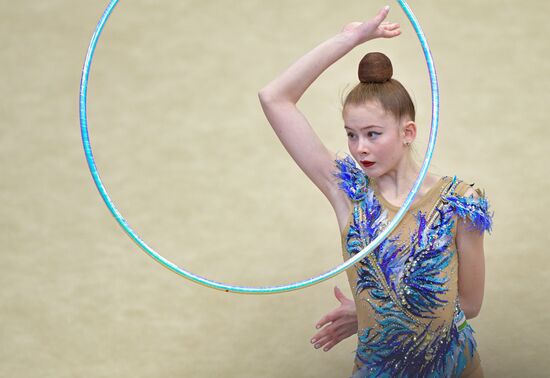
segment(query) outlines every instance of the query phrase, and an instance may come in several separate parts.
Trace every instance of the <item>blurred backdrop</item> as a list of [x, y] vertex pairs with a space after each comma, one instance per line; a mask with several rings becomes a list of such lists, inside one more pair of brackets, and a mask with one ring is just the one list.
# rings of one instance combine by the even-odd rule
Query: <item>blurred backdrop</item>
[[[78, 116], [78, 94], [81, 69], [89, 40], [108, 1], [77, 0], [15, 1], [0, 0], [0, 173], [0, 247], [0, 377], [347, 377], [351, 373], [355, 342], [349, 339], [325, 354], [308, 344], [318, 318], [337, 305], [331, 290], [337, 284], [350, 294], [345, 274], [306, 290], [273, 296], [242, 296], [210, 290], [181, 279], [146, 256], [122, 231], [101, 201], [87, 168], [81, 143]], [[196, 273], [216, 280], [247, 285], [278, 285], [314, 276], [342, 262], [338, 228], [330, 205], [285, 152], [262, 114], [256, 92], [295, 60], [352, 21], [370, 19], [385, 3], [378, 0], [236, 1], [209, 0], [121, 1], [107, 24], [96, 52], [89, 86], [89, 127], [98, 169], [115, 204], [138, 234], [165, 257]], [[550, 133], [546, 126], [549, 78], [548, 22], [549, 3], [541, 0], [409, 1], [430, 42], [440, 80], [442, 121], [431, 171], [443, 175], [456, 175], [485, 189], [495, 212], [494, 233], [486, 238], [486, 292], [482, 313], [473, 321], [485, 374], [489, 377], [543, 377], [548, 370], [550, 270], [547, 191], [550, 186], [546, 158]], [[403, 35], [396, 39], [375, 41], [359, 47], [328, 70], [303, 97], [300, 106], [328, 147], [335, 151], [348, 151], [340, 114], [342, 94], [356, 83], [356, 64], [367, 51], [384, 51], [394, 62], [394, 75], [409, 89], [417, 105], [420, 134], [416, 147], [421, 161], [428, 136], [431, 104], [427, 70], [417, 38], [396, 2], [388, 18], [402, 23]]]

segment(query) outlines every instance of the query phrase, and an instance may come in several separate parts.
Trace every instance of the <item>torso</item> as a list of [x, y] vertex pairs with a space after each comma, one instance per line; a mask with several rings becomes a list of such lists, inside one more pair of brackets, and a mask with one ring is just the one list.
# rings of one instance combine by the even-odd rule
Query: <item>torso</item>
[[[342, 191], [335, 184], [335, 192], [334, 199], [331, 201], [336, 214], [338, 225], [339, 225], [340, 233], [343, 233], [349, 221], [351, 210], [352, 212], [353, 205], [344, 192]], [[428, 194], [440, 187], [443, 177], [428, 173], [423, 181], [421, 188], [417, 193], [411, 205], [412, 209], [426, 200]], [[377, 196], [391, 209], [398, 210], [404, 202], [408, 194], [408, 191], [403, 198], [392, 198], [379, 191], [376, 185]], [[376, 179], [370, 178], [369, 179], [371, 183], [376, 183]]]
[[[382, 244], [366, 257], [346, 271], [356, 304], [359, 328], [355, 370], [370, 376], [412, 377], [429, 375], [430, 369], [435, 369], [434, 377], [448, 376], [463, 369], [474, 361], [475, 345], [471, 327], [465, 323], [464, 315], [458, 302], [456, 232], [456, 206], [463, 213], [469, 209], [470, 202], [455, 196], [462, 196], [469, 187], [455, 178], [430, 175], [399, 225]], [[386, 226], [399, 210], [402, 200], [391, 203], [378, 191], [376, 180], [366, 178], [361, 170], [353, 166], [351, 160], [339, 160], [341, 176], [348, 210], [343, 223], [341, 213], [338, 217], [342, 232], [343, 258], [347, 259], [363, 250]], [[455, 363], [460, 356], [464, 361], [464, 366]]]

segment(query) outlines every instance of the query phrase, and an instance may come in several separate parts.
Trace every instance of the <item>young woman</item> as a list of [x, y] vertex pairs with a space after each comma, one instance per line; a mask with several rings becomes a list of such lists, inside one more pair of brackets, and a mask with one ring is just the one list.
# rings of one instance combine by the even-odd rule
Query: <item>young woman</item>
[[[483, 376], [472, 330], [465, 320], [478, 314], [483, 299], [484, 273], [483, 231], [490, 230], [492, 221], [484, 194], [454, 177], [438, 177], [429, 173], [408, 212], [398, 227], [376, 250], [347, 272], [354, 299], [350, 301], [335, 287], [335, 295], [342, 305], [322, 318], [317, 325], [320, 330], [312, 339], [313, 345], [326, 351], [345, 338], [357, 333], [358, 340], [353, 377], [426, 377]], [[411, 156], [410, 147], [416, 137], [415, 108], [404, 86], [394, 79], [390, 60], [381, 53], [368, 53], [359, 64], [359, 83], [344, 100], [343, 119], [351, 156], [339, 157], [327, 150], [296, 105], [303, 93], [322, 72], [355, 47], [375, 38], [393, 38], [400, 34], [399, 24], [383, 22], [390, 9], [386, 6], [371, 21], [350, 23], [340, 33], [324, 42], [302, 57], [258, 93], [266, 117], [289, 154], [332, 204], [341, 230], [343, 253], [345, 259], [359, 252], [382, 231], [401, 206], [417, 178], [420, 169]]]

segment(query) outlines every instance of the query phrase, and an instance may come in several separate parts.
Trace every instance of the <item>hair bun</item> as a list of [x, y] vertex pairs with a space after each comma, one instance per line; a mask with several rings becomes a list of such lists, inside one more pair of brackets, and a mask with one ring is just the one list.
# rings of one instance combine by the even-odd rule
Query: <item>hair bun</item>
[[385, 54], [378, 52], [372, 52], [365, 55], [359, 63], [358, 74], [360, 82], [365, 83], [382, 83], [390, 80], [393, 74], [393, 68], [390, 59]]

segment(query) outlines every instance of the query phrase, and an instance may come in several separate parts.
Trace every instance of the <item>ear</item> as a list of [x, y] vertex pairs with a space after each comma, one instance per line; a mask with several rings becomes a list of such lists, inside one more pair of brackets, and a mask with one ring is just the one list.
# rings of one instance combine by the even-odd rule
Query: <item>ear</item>
[[404, 122], [402, 125], [402, 131], [401, 135], [402, 137], [403, 143], [406, 143], [411, 144], [416, 138], [417, 130], [416, 125], [414, 121], [409, 120]]

